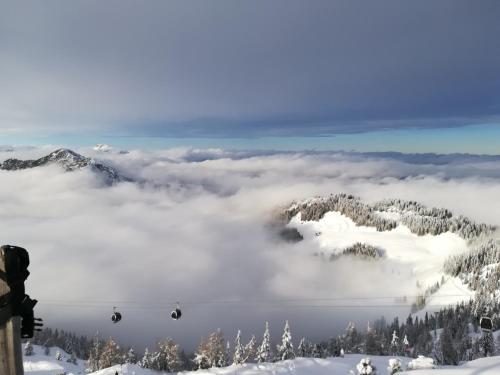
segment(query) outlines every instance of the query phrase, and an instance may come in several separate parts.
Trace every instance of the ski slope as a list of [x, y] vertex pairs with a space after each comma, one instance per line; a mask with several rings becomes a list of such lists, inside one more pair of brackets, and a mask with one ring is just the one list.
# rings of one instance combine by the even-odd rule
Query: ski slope
[[427, 300], [427, 303], [425, 309], [417, 312], [413, 315], [423, 318], [426, 312], [432, 313], [437, 312], [443, 307], [440, 306], [446, 305], [453, 306], [463, 301], [467, 301], [474, 298], [475, 292], [470, 290], [458, 277], [449, 277], [436, 293], [432, 294]]
[[[375, 227], [358, 226], [349, 218], [338, 212], [329, 211], [318, 221], [302, 221], [300, 213], [293, 217], [288, 225], [298, 230], [310, 246], [316, 252], [328, 255], [339, 254], [346, 248], [359, 242], [381, 248], [384, 252], [384, 257], [379, 262], [389, 261], [400, 269], [405, 271], [412, 280], [410, 290], [400, 290], [401, 295], [418, 295], [437, 282], [441, 282], [443, 275], [442, 268], [445, 261], [449, 256], [462, 253], [468, 250], [467, 242], [455, 233], [447, 232], [437, 235], [428, 235], [419, 236], [411, 232], [405, 225], [399, 224], [394, 230], [378, 232]], [[428, 305], [440, 306], [445, 305], [453, 305], [462, 301], [468, 301], [475, 294], [457, 279], [451, 279], [446, 276], [447, 281], [437, 293], [428, 299]], [[388, 273], [385, 277], [392, 277]]]

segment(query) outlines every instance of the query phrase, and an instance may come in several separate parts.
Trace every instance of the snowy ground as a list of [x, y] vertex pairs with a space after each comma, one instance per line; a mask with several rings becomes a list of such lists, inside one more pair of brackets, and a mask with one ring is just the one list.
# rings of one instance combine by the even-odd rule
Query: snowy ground
[[438, 369], [409, 371], [403, 373], [401, 374], [416, 375], [500, 375], [500, 356], [495, 357], [483, 358], [469, 362], [461, 366], [444, 366]]
[[446, 281], [439, 289], [436, 293], [432, 294], [427, 300], [427, 305], [425, 309], [418, 312], [414, 315], [424, 318], [425, 312], [433, 313], [439, 311], [442, 305], [455, 305], [463, 300], [466, 301], [474, 297], [475, 293], [468, 288], [459, 278], [455, 277], [446, 279]]
[[[78, 360], [76, 365], [67, 362], [67, 359], [71, 356], [62, 350], [62, 349], [55, 347], [50, 348], [50, 353], [48, 356], [44, 354], [44, 348], [33, 344], [34, 351], [34, 355], [30, 356], [25, 356], [23, 362], [24, 366], [24, 370], [27, 375], [57, 375], [65, 373], [68, 375], [84, 374], [85, 366], [85, 361]], [[62, 354], [62, 359], [60, 362], [55, 358], [58, 351]]]
[[[406, 284], [399, 283], [401, 286], [400, 295], [418, 295], [436, 282], [440, 282], [443, 276], [442, 269], [443, 263], [450, 255], [462, 253], [468, 250], [466, 241], [454, 233], [447, 232], [439, 235], [429, 235], [419, 236], [413, 233], [404, 225], [399, 225], [391, 231], [378, 232], [375, 227], [358, 226], [349, 218], [337, 212], [327, 212], [320, 221], [301, 221], [300, 213], [290, 220], [289, 226], [297, 228], [314, 251], [328, 255], [340, 252], [347, 247], [359, 242], [378, 247], [385, 251], [385, 258], [379, 262], [389, 261], [406, 271], [410, 279]], [[447, 278], [446, 282], [438, 292], [427, 300], [431, 310], [433, 305], [437, 311], [442, 305], [453, 305], [459, 302], [469, 299], [475, 294], [457, 279]], [[386, 277], [393, 277], [389, 272]]]
[[[367, 358], [363, 355], [358, 354], [354, 355], [347, 355], [343, 358], [314, 359], [308, 358], [298, 358], [294, 360], [283, 361], [278, 363], [248, 364], [237, 366], [230, 366], [223, 368], [215, 368], [207, 370], [201, 370], [194, 372], [183, 372], [178, 374], [213, 375], [269, 375], [286, 374], [290, 375], [294, 374], [301, 375], [348, 375], [352, 370], [355, 374], [355, 368], [362, 358]], [[158, 372], [143, 369], [135, 365], [125, 365], [123, 366], [116, 366], [93, 373], [92, 375], [115, 375], [116, 370], [121, 375], [158, 375]], [[388, 363], [390, 357], [372, 356], [371, 359], [373, 364], [382, 370], [380, 374], [385, 374]], [[399, 358], [405, 366], [411, 360], [408, 358]]]
[[[292, 360], [269, 364], [247, 364], [240, 366], [233, 366], [193, 372], [184, 372], [178, 374], [209, 375], [304, 375], [344, 375], [357, 374], [355, 368], [362, 358], [366, 358], [366, 355], [355, 354], [342, 357], [322, 359], [299, 358]], [[77, 365], [68, 364], [65, 360], [57, 361], [54, 356], [58, 348], [52, 348], [50, 356], [45, 356], [41, 347], [35, 346], [35, 355], [25, 359], [24, 366], [26, 375], [58, 375], [64, 372], [68, 375], [84, 374], [84, 361], [79, 361]], [[500, 374], [500, 357], [491, 357], [473, 361], [457, 367], [449, 366], [434, 369], [406, 371], [400, 374], [427, 375], [496, 375]], [[91, 375], [115, 375], [116, 371], [120, 375], [159, 375], [158, 372], [143, 369], [136, 365], [116, 366], [93, 373]], [[389, 359], [394, 357], [374, 356], [368, 356], [377, 368], [379, 375], [387, 374], [387, 368]], [[399, 358], [404, 369], [408, 364], [411, 358]], [[61, 352], [64, 356], [68, 357], [62, 350]]]

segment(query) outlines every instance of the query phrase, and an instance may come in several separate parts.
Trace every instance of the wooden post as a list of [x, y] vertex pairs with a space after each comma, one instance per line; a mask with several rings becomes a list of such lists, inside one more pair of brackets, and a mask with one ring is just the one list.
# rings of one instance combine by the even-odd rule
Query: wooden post
[[[0, 375], [24, 375], [23, 366], [22, 353], [21, 338], [20, 317], [12, 317], [7, 323], [0, 327]], [[3, 295], [10, 291], [7, 283], [0, 278], [0, 295]], [[0, 247], [0, 272], [5, 272], [4, 251]]]

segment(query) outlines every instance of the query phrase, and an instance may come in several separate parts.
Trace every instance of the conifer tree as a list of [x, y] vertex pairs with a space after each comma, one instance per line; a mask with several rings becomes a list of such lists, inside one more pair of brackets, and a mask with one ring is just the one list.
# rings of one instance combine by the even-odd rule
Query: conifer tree
[[486, 356], [491, 356], [495, 354], [494, 338], [491, 332], [483, 332], [483, 334], [480, 340], [480, 344], [482, 351], [483, 356], [488, 357]]
[[237, 365], [242, 364], [245, 362], [245, 356], [244, 349], [241, 343], [241, 332], [242, 331], [238, 330], [234, 345], [233, 364]]
[[375, 330], [371, 327], [369, 323], [368, 322], [367, 331], [367, 332], [365, 340], [365, 353], [368, 354], [375, 355], [379, 354], [379, 350], [377, 340], [376, 334]]
[[101, 357], [101, 342], [99, 338], [99, 332], [97, 332], [95, 336], [89, 353], [89, 357], [87, 363], [87, 367], [90, 372], [94, 372], [99, 370], [101, 369], [100, 365]]
[[297, 355], [300, 357], [307, 358], [309, 355], [310, 354], [308, 350], [306, 339], [303, 337], [299, 343], [298, 347], [297, 348]]
[[407, 356], [409, 352], [410, 348], [410, 344], [408, 340], [407, 336], [405, 333], [403, 340], [404, 351], [404, 355]]
[[249, 362], [255, 360], [257, 348], [256, 347], [256, 339], [254, 335], [253, 334], [249, 342], [245, 345], [244, 350], [244, 363]]
[[453, 344], [452, 338], [448, 328], [446, 326], [442, 332], [440, 336], [440, 343], [442, 359], [443, 364], [452, 365], [458, 365], [459, 360], [457, 352]]
[[127, 353], [125, 360], [125, 363], [130, 364], [136, 364], [137, 362], [137, 356], [133, 348], [130, 348]]
[[286, 321], [283, 334], [282, 337], [282, 342], [280, 346], [278, 347], [278, 351], [277, 355], [279, 360], [286, 360], [295, 358], [295, 355], [293, 347], [291, 332], [290, 326], [288, 321]]
[[393, 355], [398, 355], [400, 354], [399, 349], [399, 338], [397, 335], [395, 329], [392, 334], [391, 345], [390, 343], [391, 353]]
[[264, 362], [271, 362], [272, 358], [271, 344], [271, 340], [269, 328], [269, 324], [270, 323], [266, 322], [265, 327], [265, 331], [264, 333], [262, 342], [257, 351], [257, 355], [256, 358], [257, 362], [261, 363]]
[[209, 342], [209, 349], [210, 347], [209, 356], [211, 364], [211, 367], [223, 367], [227, 366], [228, 358], [227, 359], [226, 343], [223, 335], [220, 329], [210, 335]]
[[321, 348], [318, 344], [314, 344], [312, 348], [312, 351], [311, 356], [314, 358], [322, 358], [322, 353]]
[[153, 361], [152, 354], [150, 353], [148, 348], [146, 348], [143, 357], [139, 363], [139, 366], [146, 369], [152, 369], [153, 367]]
[[152, 362], [152, 368], [159, 371], [172, 372], [177, 372], [180, 368], [179, 345], [175, 343], [172, 339], [168, 338], [158, 343], [158, 351], [153, 355]]
[[195, 370], [202, 369], [208, 369], [211, 367], [211, 363], [209, 355], [209, 341], [202, 338], [196, 352], [194, 357], [193, 362], [195, 366]]
[[345, 350], [346, 349], [348, 353], [358, 353], [359, 351], [359, 337], [354, 323], [350, 321], [346, 329], [346, 333], [344, 336], [344, 341], [346, 346]]
[[100, 369], [107, 368], [121, 363], [123, 357], [120, 348], [116, 342], [111, 338], [105, 343], [103, 348], [101, 358], [100, 365]]

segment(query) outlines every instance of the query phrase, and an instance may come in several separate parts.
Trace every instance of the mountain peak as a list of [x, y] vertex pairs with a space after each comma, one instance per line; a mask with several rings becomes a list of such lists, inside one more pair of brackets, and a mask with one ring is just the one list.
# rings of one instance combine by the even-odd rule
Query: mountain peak
[[70, 149], [65, 148], [61, 148], [52, 152], [48, 155], [46, 156], [54, 160], [70, 159], [73, 160], [81, 160], [88, 159], [83, 156]]
[[125, 180], [115, 169], [98, 162], [91, 158], [86, 157], [72, 150], [64, 148], [60, 148], [41, 158], [34, 160], [23, 160], [11, 158], [6, 160], [2, 163], [0, 163], [0, 169], [12, 171], [40, 167], [53, 164], [57, 164], [67, 171], [72, 171], [87, 168], [103, 176], [108, 184], [110, 184]]

